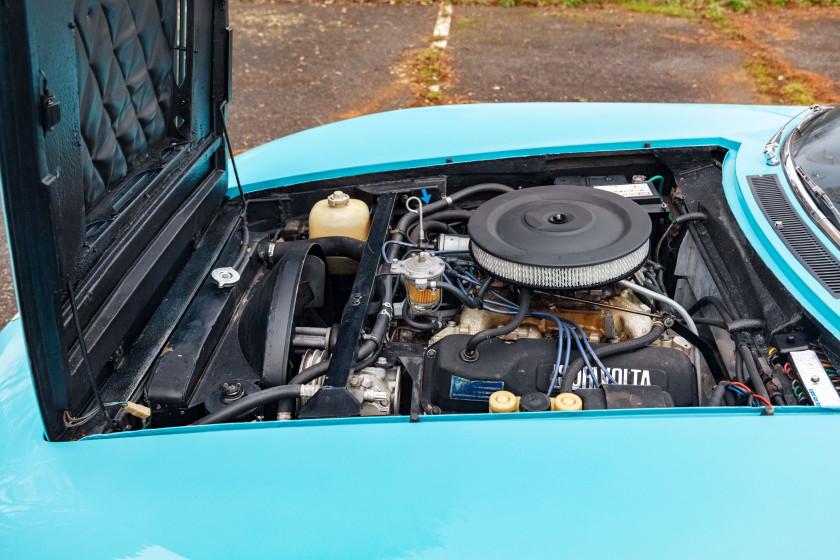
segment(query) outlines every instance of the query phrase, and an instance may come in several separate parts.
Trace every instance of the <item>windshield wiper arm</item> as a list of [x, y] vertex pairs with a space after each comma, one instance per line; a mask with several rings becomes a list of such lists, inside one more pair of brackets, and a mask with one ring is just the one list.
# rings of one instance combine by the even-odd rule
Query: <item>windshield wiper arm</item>
[[834, 218], [837, 225], [840, 226], [840, 212], [829, 197], [822, 188], [817, 185], [807, 174], [801, 166], [796, 166], [795, 169], [797, 173], [813, 197], [822, 202], [828, 209]]
[[789, 124], [804, 113], [810, 110], [812, 114], [805, 117], [801, 123], [797, 127], [797, 129], [812, 116], [820, 110], [821, 106], [816, 104], [795, 115], [785, 122], [771, 138], [766, 144], [764, 150], [767, 165], [774, 166], [779, 165], [780, 161], [778, 157], [778, 151], [782, 134]]

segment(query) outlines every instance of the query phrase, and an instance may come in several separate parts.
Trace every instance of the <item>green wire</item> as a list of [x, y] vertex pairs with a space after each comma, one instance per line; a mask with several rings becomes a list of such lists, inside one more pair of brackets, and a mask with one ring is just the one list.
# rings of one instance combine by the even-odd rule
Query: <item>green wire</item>
[[665, 180], [664, 179], [661, 175], [657, 175], [652, 177], [651, 177], [647, 180], [650, 182], [659, 181], [659, 184], [657, 188], [658, 190], [658, 194], [660, 198], [661, 201], [663, 197], [662, 188], [663, 190]]
[[[648, 178], [648, 182], [658, 181], [658, 185], [657, 190], [661, 204], [665, 205], [663, 197], [663, 191], [665, 181], [661, 174]], [[668, 217], [669, 222], [673, 222], [673, 218], [669, 212]]]

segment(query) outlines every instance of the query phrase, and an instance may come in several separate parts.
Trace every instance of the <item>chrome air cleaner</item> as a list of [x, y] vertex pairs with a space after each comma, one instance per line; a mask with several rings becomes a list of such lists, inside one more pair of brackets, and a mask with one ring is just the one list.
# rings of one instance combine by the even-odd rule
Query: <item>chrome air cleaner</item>
[[648, 214], [634, 202], [613, 193], [586, 187], [560, 185], [529, 188], [495, 197], [481, 205], [469, 219], [470, 251], [476, 263], [489, 274], [514, 284], [535, 288], [566, 290], [581, 289], [610, 283], [625, 278], [638, 269], [648, 259], [651, 224]]

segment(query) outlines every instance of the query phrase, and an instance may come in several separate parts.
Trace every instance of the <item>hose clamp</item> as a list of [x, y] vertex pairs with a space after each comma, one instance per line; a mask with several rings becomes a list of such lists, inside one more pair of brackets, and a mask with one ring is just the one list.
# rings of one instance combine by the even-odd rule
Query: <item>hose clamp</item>
[[392, 304], [389, 302], [382, 302], [381, 307], [379, 314], [388, 316], [390, 321], [393, 317], [393, 313]]

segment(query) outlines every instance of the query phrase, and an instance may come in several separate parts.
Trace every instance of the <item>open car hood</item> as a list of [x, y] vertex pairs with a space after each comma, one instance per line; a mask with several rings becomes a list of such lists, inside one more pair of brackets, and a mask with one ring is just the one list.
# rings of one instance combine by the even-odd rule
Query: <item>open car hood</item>
[[[9, 3], [0, 13], [0, 65], [5, 82], [0, 94], [1, 164], [4, 202], [18, 299], [33, 377], [48, 437], [55, 439], [63, 433], [62, 411], [79, 412], [92, 398], [90, 375], [86, 374], [76, 322], [84, 333], [91, 367], [99, 383], [122, 358], [126, 345], [165, 295], [195, 236], [204, 230], [224, 198], [226, 186], [222, 115], [230, 92], [230, 39], [225, 2], [174, 0], [79, 0], [75, 2], [34, 1]], [[74, 315], [69, 288], [78, 311]]]

